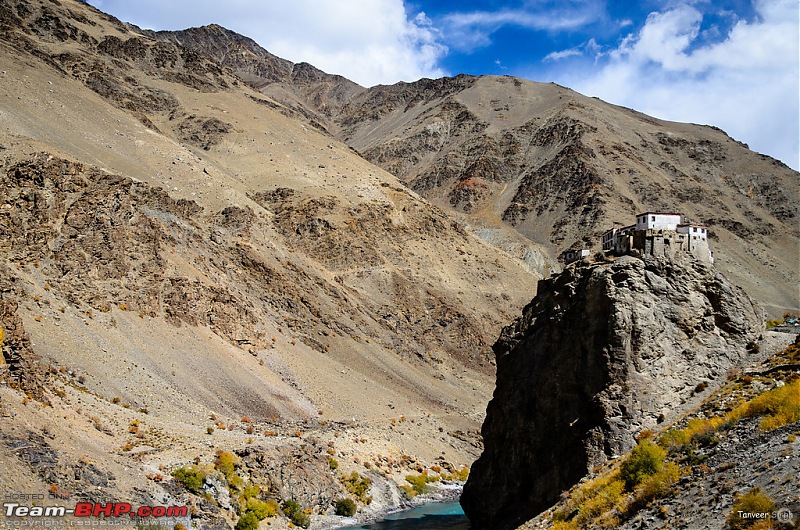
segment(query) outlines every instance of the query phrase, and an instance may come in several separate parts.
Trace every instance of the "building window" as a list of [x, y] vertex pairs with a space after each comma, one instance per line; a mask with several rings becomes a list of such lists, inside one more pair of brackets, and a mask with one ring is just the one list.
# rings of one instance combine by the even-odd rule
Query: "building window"
[[651, 216], [651, 221], [654, 222], [655, 222], [656, 219], [655, 216]]

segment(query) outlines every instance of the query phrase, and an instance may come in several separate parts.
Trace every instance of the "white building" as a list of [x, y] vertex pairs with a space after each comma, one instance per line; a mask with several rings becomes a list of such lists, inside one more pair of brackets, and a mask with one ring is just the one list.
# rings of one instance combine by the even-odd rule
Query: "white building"
[[678, 213], [650, 212], [637, 215], [636, 221], [635, 230], [666, 230], [677, 231], [677, 227], [681, 222], [682, 215]]
[[676, 232], [689, 235], [691, 239], [696, 240], [707, 240], [707, 229], [704, 225], [688, 224], [682, 224], [677, 227]]
[[713, 263], [713, 256], [708, 246], [708, 229], [702, 225], [681, 223], [682, 217], [681, 213], [653, 212], [645, 212], [636, 216], [636, 224], [621, 228], [614, 227], [603, 234], [602, 239], [602, 247], [604, 251], [612, 251], [617, 255], [630, 254], [633, 250], [648, 255], [661, 256], [674, 256], [680, 254], [689, 254], [700, 260]]
[[614, 227], [603, 234], [602, 239], [602, 248], [604, 251], [611, 250], [618, 254], [626, 254], [632, 247], [631, 242], [631, 238], [636, 228], [636, 225], [631, 225], [626, 227], [618, 228]]

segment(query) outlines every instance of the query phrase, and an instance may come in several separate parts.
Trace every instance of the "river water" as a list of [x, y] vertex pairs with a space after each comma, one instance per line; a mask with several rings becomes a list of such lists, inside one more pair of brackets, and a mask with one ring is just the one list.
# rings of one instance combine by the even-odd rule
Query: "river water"
[[364, 526], [350, 527], [350, 530], [469, 530], [469, 523], [458, 501], [445, 502], [428, 504], [387, 516], [384, 520]]

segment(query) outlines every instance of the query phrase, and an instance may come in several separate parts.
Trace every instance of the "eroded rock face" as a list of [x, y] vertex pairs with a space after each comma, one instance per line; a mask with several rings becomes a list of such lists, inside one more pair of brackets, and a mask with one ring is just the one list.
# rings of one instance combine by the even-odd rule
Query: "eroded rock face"
[[540, 282], [538, 293], [517, 321], [505, 328], [494, 348], [497, 358], [497, 386], [482, 429], [486, 450], [475, 464], [462, 496], [463, 507], [475, 528], [513, 528], [552, 504], [561, 492], [577, 482], [589, 469], [634, 447], [636, 434], [675, 414], [700, 383], [712, 384], [748, 355], [745, 344], [755, 336], [761, 316], [751, 300], [712, 268], [700, 262], [626, 257], [613, 262], [570, 267], [557, 277]]

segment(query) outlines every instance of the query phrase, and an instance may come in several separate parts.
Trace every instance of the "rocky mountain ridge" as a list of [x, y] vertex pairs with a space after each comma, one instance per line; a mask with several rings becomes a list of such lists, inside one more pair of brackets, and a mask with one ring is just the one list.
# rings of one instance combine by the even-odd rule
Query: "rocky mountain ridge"
[[[489, 242], [518, 254], [536, 253], [538, 270], [546, 274], [566, 250], [597, 246], [600, 234], [614, 224], [628, 225], [633, 216], [644, 211], [680, 211], [692, 221], [709, 225], [716, 239], [719, 268], [775, 314], [799, 307], [797, 298], [771, 286], [797, 282], [795, 259], [800, 247], [796, 222], [797, 172], [768, 157], [756, 154], [715, 127], [667, 122], [590, 98], [560, 86], [507, 77], [465, 76], [365, 88], [354, 86], [337, 77], [315, 71], [310, 78], [289, 73], [305, 65], [282, 65], [284, 74], [258, 73], [257, 61], [240, 69], [258, 89], [299, 112], [439, 206], [452, 210]], [[218, 49], [219, 28], [199, 28], [178, 34], [196, 50]], [[248, 43], [248, 57], [265, 53], [253, 42]], [[224, 55], [235, 68], [239, 52]], [[235, 40], [235, 34], [226, 32], [225, 41]]]
[[[17, 1], [0, 4], [0, 250], [0, 304], [3, 332], [0, 395], [0, 483], [5, 491], [39, 493], [53, 489], [69, 499], [193, 505], [196, 525], [214, 528], [231, 527], [246, 512], [234, 479], [213, 471], [217, 450], [237, 455], [236, 475], [259, 489], [260, 502], [296, 500], [318, 520], [337, 524], [331, 500], [352, 495], [343, 484], [353, 471], [373, 482], [374, 505], [359, 501], [363, 517], [405, 502], [405, 476], [436, 468], [454, 476], [480, 452], [479, 428], [494, 372], [488, 344], [534, 289], [537, 276], [513, 257], [483, 243], [458, 222], [286, 106], [250, 88], [228, 68], [178, 43], [155, 39], [81, 2]], [[187, 489], [170, 474], [193, 464], [207, 470], [204, 486], [215, 502]], [[290, 519], [279, 514], [272, 518], [273, 527], [286, 527]]]

